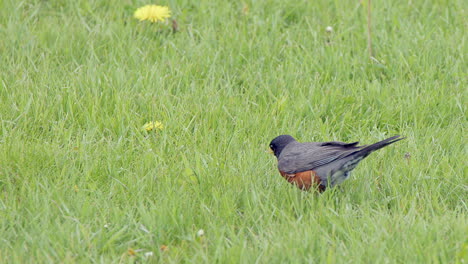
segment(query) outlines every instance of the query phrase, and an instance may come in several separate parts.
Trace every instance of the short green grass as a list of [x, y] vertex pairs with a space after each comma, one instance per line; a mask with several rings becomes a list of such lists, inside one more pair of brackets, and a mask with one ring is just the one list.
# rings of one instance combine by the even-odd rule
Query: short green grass
[[[153, 2], [134, 1], [2, 0], [0, 6], [0, 263], [127, 263], [131, 262], [276, 263], [466, 263], [468, 257], [466, 112], [467, 108], [466, 7], [461, 0], [397, 1], [373, 0], [373, 45], [376, 61], [370, 60], [367, 52], [366, 1], [292, 1], [278, 0], [256, 1], [198, 1], [178, 0], [157, 2], [170, 6], [181, 30], [176, 34], [150, 23], [140, 23], [132, 17], [134, 9]], [[265, 152], [271, 139], [286, 132], [301, 141], [359, 140], [365, 145], [400, 133], [408, 138], [375, 153], [363, 161], [344, 184], [321, 195], [299, 191], [281, 178], [276, 169], [276, 159]], [[141, 127], [152, 119], [164, 122], [164, 131], [146, 133]], [[327, 25], [334, 28], [332, 35], [325, 32]], [[199, 229], [204, 229], [205, 236], [196, 236]]]

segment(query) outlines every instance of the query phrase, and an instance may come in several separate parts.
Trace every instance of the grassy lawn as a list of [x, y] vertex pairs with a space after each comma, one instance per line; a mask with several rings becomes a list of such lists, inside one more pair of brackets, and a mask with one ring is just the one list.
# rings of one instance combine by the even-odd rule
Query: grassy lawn
[[[367, 48], [367, 1], [294, 1], [290, 0], [202, 1], [174, 0], [155, 3], [169, 6], [180, 30], [173, 35], [170, 25], [137, 21], [132, 14], [138, 7], [155, 2], [141, 1], [0, 0], [0, 263], [157, 263], [467, 263], [468, 255], [467, 91], [466, 2], [461, 0], [395, 1], [372, 1], [372, 40], [375, 60], [370, 60]], [[275, 158], [265, 152], [271, 139], [280, 134], [291, 134], [300, 141], [358, 141], [365, 145], [398, 134], [408, 138], [373, 154], [354, 170], [351, 178], [339, 187], [322, 193], [301, 192], [282, 179], [277, 170]], [[144, 131], [143, 124], [159, 120], [164, 126], [163, 130]], [[333, 26], [331, 34], [324, 31], [327, 26]]]

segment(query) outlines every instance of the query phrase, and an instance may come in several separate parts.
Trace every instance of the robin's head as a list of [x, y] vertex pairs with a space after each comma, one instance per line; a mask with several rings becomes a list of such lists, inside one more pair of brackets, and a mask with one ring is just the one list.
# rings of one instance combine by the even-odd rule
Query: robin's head
[[292, 142], [296, 141], [292, 136], [288, 135], [280, 135], [272, 140], [269, 146], [273, 152], [276, 157], [279, 157], [280, 154], [286, 145], [287, 145]]

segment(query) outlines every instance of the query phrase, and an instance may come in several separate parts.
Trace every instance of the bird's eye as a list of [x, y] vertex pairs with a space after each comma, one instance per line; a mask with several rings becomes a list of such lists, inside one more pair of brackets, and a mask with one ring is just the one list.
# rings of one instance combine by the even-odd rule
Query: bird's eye
[[273, 148], [273, 145], [271, 144], [270, 143], [270, 148], [274, 149]]

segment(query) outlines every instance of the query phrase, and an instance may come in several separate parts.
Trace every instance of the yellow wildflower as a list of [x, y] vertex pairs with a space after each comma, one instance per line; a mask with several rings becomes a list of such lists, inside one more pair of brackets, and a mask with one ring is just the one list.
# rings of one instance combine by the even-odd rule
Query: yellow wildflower
[[143, 126], [143, 130], [144, 129], [149, 132], [149, 131], [156, 130], [163, 130], [164, 127], [162, 123], [158, 121], [152, 121], [147, 123]]
[[168, 246], [164, 245], [161, 245], [160, 250], [160, 251], [164, 252], [168, 250]]
[[171, 16], [171, 12], [169, 8], [170, 7], [165, 6], [151, 5], [147, 5], [137, 9], [134, 14], [134, 17], [140, 20], [141, 21], [147, 20], [153, 22], [164, 21]]
[[131, 248], [130, 247], [127, 251], [127, 254], [131, 256], [136, 256], [136, 251]]

